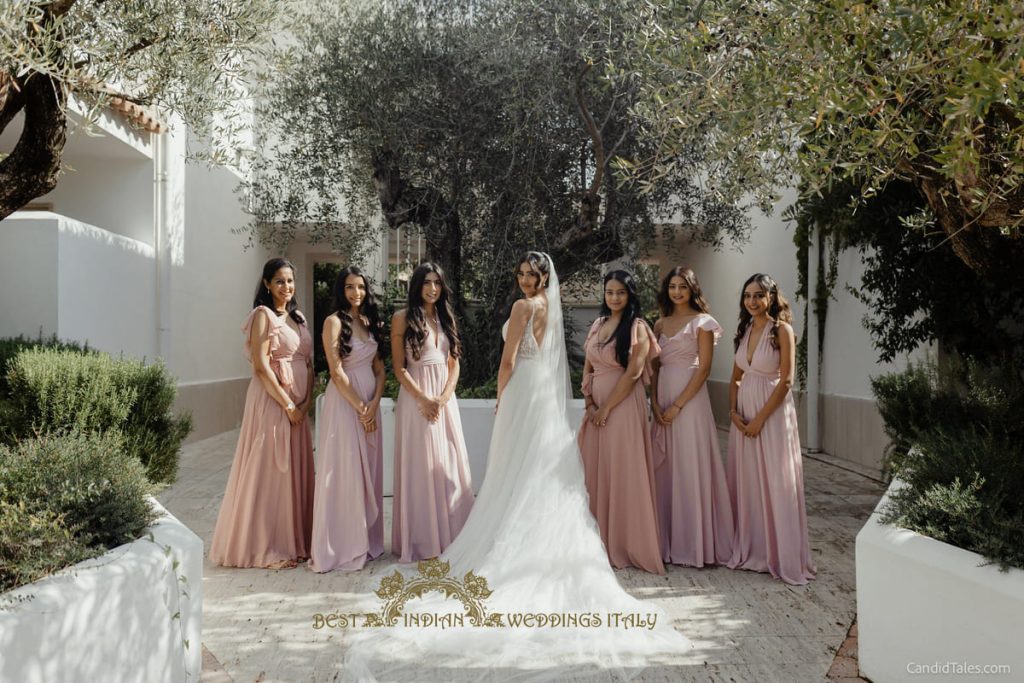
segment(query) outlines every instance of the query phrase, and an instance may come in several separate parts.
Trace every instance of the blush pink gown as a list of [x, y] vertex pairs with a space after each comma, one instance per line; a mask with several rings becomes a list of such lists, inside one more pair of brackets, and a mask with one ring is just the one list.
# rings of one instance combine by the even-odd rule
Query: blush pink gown
[[[311, 434], [308, 419], [292, 426], [283, 408], [268, 394], [259, 378], [254, 375], [248, 388], [238, 443], [210, 547], [209, 558], [214, 564], [237, 567], [264, 567], [284, 560], [303, 560], [309, 556], [314, 483]], [[250, 330], [256, 316], [263, 315], [269, 319], [271, 366], [279, 382], [294, 402], [299, 403], [306, 398], [308, 386], [307, 362], [312, 353], [312, 340], [305, 323], [297, 333], [286, 321], [268, 308], [262, 306], [252, 310], [243, 327], [247, 357]]]
[[[316, 485], [315, 489], [310, 566], [315, 572], [327, 572], [335, 569], [358, 570], [368, 561], [383, 554], [383, 517], [382, 440], [380, 409], [376, 415], [377, 430], [369, 433], [365, 431], [354, 409], [331, 381], [327, 386], [318, 431]], [[356, 393], [365, 401], [371, 401], [376, 391], [373, 363], [379, 346], [373, 337], [364, 342], [352, 336], [350, 354], [340, 362]]]
[[[597, 427], [584, 418], [578, 437], [590, 507], [596, 519], [612, 565], [618, 568], [632, 566], [657, 574], [664, 574], [655, 506], [655, 483], [647, 405], [643, 381], [637, 381], [631, 393], [609, 413], [606, 426]], [[615, 340], [603, 345], [598, 342], [598, 331], [604, 319], [599, 317], [589, 332], [584, 349], [594, 371], [584, 376], [584, 393], [591, 395], [598, 406], [608, 399], [625, 370], [615, 358]], [[639, 334], [648, 334], [651, 344], [648, 362], [658, 355], [658, 345], [645, 321], [636, 320], [632, 331], [634, 344]], [[649, 372], [645, 370], [645, 380], [649, 379]]]
[[[459, 533], [468, 517], [474, 501], [468, 459], [457, 401], [454, 396], [441, 408], [437, 421], [432, 423], [422, 416], [412, 395], [402, 388], [396, 400], [392, 538], [392, 551], [402, 563], [437, 557]], [[406, 348], [406, 368], [415, 382], [428, 396], [441, 395], [448, 378], [449, 341], [445, 334], [435, 335], [428, 325], [428, 334], [418, 360]]]
[[[748, 438], [733, 424], [729, 436], [727, 473], [736, 527], [735, 547], [728, 567], [769, 573], [789, 584], [801, 585], [816, 577], [810, 551], [806, 519], [801, 455], [795, 404], [791, 392], [787, 392], [784, 402], [767, 418], [757, 438]], [[766, 403], [780, 380], [780, 351], [771, 346], [770, 323], [761, 332], [751, 362], [747, 361], [749, 326], [735, 354], [735, 362], [744, 373], [738, 391], [737, 410], [744, 421], [752, 420]]]
[[[662, 555], [666, 563], [697, 567], [728, 563], [733, 553], [734, 526], [728, 487], [720, 453], [718, 435], [706, 384], [684, 406], [669, 426], [652, 422], [652, 435]], [[701, 330], [712, 331], [716, 345], [723, 329], [711, 315], [700, 313], [688, 322], [672, 337], [660, 336], [661, 351], [657, 401], [663, 411], [667, 410], [684, 390], [699, 367], [698, 352], [698, 335]]]

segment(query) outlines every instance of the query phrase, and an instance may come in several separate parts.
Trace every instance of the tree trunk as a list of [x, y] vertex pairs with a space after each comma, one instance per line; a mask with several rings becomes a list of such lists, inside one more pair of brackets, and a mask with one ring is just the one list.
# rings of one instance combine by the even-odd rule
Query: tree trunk
[[66, 116], [64, 110], [66, 93], [61, 84], [40, 73], [32, 73], [20, 83], [20, 92], [16, 95], [9, 94], [0, 115], [5, 128], [19, 108], [24, 111], [24, 125], [20, 138], [9, 156], [0, 161], [0, 221], [32, 200], [49, 192], [56, 186], [62, 152], [66, 139]]
[[1024, 245], [1021, 240], [1000, 234], [997, 228], [981, 226], [978, 220], [969, 216], [960, 202], [956, 189], [950, 181], [930, 176], [918, 175], [916, 185], [926, 200], [957, 257], [982, 278], [999, 269], [1015, 263], [1024, 267]]
[[373, 180], [386, 221], [392, 229], [411, 223], [417, 225], [422, 231], [426, 242], [428, 259], [438, 263], [444, 268], [447, 281], [454, 295], [453, 305], [461, 316], [464, 311], [465, 298], [462, 290], [463, 260], [461, 251], [462, 229], [457, 209], [438, 190], [413, 186], [403, 178], [393, 153], [383, 149], [373, 160]]

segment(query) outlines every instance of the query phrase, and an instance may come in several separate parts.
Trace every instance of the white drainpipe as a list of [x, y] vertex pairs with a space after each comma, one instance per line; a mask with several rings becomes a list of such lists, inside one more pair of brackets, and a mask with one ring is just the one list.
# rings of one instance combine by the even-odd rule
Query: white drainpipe
[[808, 453], [820, 453], [818, 401], [819, 397], [819, 321], [815, 311], [814, 302], [818, 279], [818, 257], [821, 234], [820, 226], [815, 222], [807, 252], [808, 263], [807, 276], [808, 298], [808, 313], [806, 322], [807, 336], [807, 365], [805, 393], [807, 424], [807, 438], [806, 449]]
[[169, 191], [167, 139], [168, 133], [152, 133], [154, 180], [154, 231], [155, 273], [155, 309], [157, 344], [156, 355], [170, 363], [170, 346], [171, 318], [170, 295], [171, 265], [168, 229], [168, 214], [170, 202]]

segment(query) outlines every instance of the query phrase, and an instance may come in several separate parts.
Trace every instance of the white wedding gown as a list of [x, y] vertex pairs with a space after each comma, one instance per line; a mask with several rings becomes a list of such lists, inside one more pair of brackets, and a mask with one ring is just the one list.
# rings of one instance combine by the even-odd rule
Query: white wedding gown
[[[627, 680], [645, 666], [691, 647], [689, 641], [674, 630], [666, 614], [651, 604], [636, 599], [622, 589], [612, 569], [589, 506], [581, 460], [567, 410], [569, 390], [558, 282], [552, 267], [548, 290], [548, 319], [541, 347], [533, 336], [532, 317], [524, 332], [512, 377], [503, 392], [492, 433], [485, 477], [466, 525], [440, 558], [450, 563], [450, 576], [461, 578], [470, 570], [485, 578], [494, 593], [485, 601], [487, 612], [599, 615], [601, 626], [417, 628], [379, 628], [358, 638], [346, 657], [346, 677], [355, 680], [568, 680]], [[435, 595], [407, 604], [406, 610], [436, 611], [443, 598]], [[654, 628], [624, 628], [626, 614], [654, 620]], [[459, 603], [449, 600], [445, 610], [459, 612]]]

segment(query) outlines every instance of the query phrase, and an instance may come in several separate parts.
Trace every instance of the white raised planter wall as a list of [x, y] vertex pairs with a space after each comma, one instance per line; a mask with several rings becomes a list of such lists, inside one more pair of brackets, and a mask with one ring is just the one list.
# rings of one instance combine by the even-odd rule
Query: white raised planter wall
[[856, 564], [859, 664], [862, 673], [876, 683], [924, 680], [930, 676], [945, 681], [982, 680], [1024, 680], [1024, 570], [1001, 571], [995, 566], [983, 566], [984, 557], [905, 529], [880, 523], [880, 512], [899, 483], [895, 481], [856, 538]]
[[111, 550], [101, 556], [0, 596], [5, 606], [0, 612], [0, 680], [22, 683], [47, 683], [92, 681], [198, 683], [201, 671], [202, 540], [153, 500], [153, 504], [163, 516], [150, 528], [151, 535]]
[[[494, 420], [495, 399], [463, 399], [457, 399], [465, 437], [474, 491], [478, 491], [485, 474], [487, 457]], [[383, 438], [384, 474], [383, 489], [387, 497], [393, 494], [394, 424], [394, 401], [385, 397], [381, 402]], [[576, 429], [581, 423], [584, 411], [584, 400], [575, 399], [570, 402], [569, 408], [571, 424]], [[316, 424], [320, 423], [319, 419], [323, 400], [322, 394], [316, 401]], [[523, 425], [523, 429], [529, 429], [530, 425]]]

